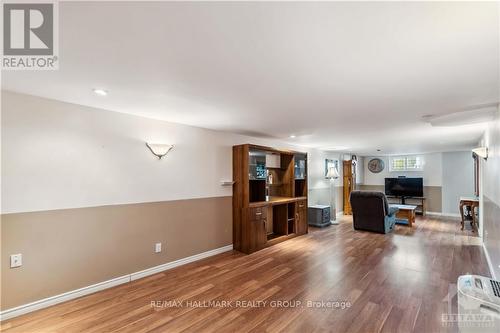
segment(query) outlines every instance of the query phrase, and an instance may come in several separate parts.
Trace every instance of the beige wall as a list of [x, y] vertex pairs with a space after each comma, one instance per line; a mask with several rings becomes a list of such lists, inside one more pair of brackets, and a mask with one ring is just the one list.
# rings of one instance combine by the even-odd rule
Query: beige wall
[[[221, 186], [221, 181], [232, 180], [232, 145], [248, 143], [308, 151], [309, 189], [328, 188], [329, 181], [324, 178], [324, 158], [338, 158], [338, 154], [332, 154], [313, 149], [302, 149], [283, 142], [209, 130], [10, 92], [1, 91], [2, 198], [1, 247], [1, 309], [6, 309], [107, 280], [199, 253], [232, 244], [231, 186]], [[160, 162], [145, 146], [145, 141], [173, 143], [175, 148]], [[23, 254], [23, 267], [9, 269], [9, 255], [17, 253]], [[163, 242], [164, 252], [154, 255], [155, 242]], [[320, 189], [315, 198], [322, 201], [328, 200]]]
[[[21, 268], [10, 269], [8, 260], [2, 260], [2, 283], [1, 306], [3, 310], [124, 275], [224, 246], [232, 244], [232, 197], [227, 197], [210, 198], [135, 204], [117, 205], [26, 213], [6, 214], [2, 216], [2, 253], [22, 253], [25, 259]], [[153, 252], [155, 242], [163, 242], [163, 251], [157, 254]]]

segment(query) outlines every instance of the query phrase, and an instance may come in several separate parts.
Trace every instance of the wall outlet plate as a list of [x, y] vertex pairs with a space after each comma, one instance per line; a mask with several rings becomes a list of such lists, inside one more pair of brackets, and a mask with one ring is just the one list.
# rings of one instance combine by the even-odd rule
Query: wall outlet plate
[[160, 253], [162, 250], [162, 244], [160, 243], [156, 243], [155, 246], [155, 253]]
[[14, 254], [10, 256], [10, 267], [13, 268], [19, 267], [22, 266], [22, 254]]

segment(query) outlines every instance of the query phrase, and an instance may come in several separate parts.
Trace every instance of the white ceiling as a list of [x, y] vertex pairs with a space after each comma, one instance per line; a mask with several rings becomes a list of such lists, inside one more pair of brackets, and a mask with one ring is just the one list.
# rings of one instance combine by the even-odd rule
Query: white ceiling
[[[394, 3], [284, 3], [194, 3], [164, 2], [134, 3], [62, 2], [60, 6], [60, 69], [56, 71], [31, 71], [3, 72], [3, 89], [26, 93], [101, 108], [203, 127], [247, 134], [284, 138], [291, 143], [320, 148], [343, 146], [359, 154], [392, 153], [426, 152], [465, 149], [476, 143], [482, 132], [482, 126], [477, 124], [458, 127], [433, 127], [421, 120], [424, 115], [441, 115], [499, 101], [499, 12], [496, 3]], [[109, 89], [109, 96], [101, 97], [92, 93], [93, 88]], [[294, 140], [287, 137], [292, 134], [298, 135]]]

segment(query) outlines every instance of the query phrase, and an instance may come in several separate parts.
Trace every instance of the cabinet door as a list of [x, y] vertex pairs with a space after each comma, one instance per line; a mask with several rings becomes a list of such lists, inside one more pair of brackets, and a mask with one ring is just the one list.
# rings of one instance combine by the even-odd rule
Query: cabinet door
[[265, 247], [267, 242], [267, 230], [266, 232], [268, 222], [266, 217], [265, 217], [260, 220], [258, 227], [257, 225], [258, 230], [256, 240], [256, 245], [258, 249], [261, 249]]
[[266, 230], [267, 220], [267, 207], [259, 207], [255, 208], [251, 208], [249, 211], [249, 238], [250, 252], [256, 251], [265, 247], [267, 240], [267, 234]]
[[299, 231], [298, 233], [302, 235], [307, 233], [308, 231], [307, 215], [307, 211], [306, 210], [302, 210], [300, 211], [299, 212], [299, 220], [300, 222], [299, 227]]
[[307, 201], [303, 200], [305, 201], [298, 201], [296, 207], [296, 218], [297, 234], [300, 235], [306, 234], [308, 225], [307, 220]]
[[250, 208], [249, 211], [249, 220], [251, 221], [256, 220], [260, 220], [267, 217], [267, 213], [268, 207], [264, 206], [262, 207], [258, 207]]

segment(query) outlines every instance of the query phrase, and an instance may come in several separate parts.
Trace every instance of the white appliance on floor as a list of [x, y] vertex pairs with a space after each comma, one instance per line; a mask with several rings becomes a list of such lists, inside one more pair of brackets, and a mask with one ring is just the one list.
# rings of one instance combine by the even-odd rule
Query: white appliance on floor
[[475, 275], [464, 275], [459, 277], [457, 282], [458, 304], [458, 325], [460, 332], [500, 332], [500, 282], [486, 277]]

